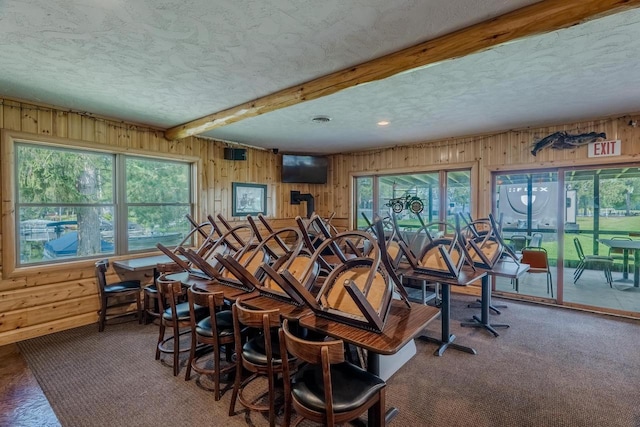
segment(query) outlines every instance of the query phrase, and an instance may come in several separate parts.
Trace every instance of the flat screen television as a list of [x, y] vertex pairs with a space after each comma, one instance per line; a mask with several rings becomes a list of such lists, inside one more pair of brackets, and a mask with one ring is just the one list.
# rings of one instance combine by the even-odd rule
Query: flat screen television
[[327, 183], [328, 157], [301, 155], [289, 155], [285, 154], [282, 158], [283, 159], [282, 168], [282, 183], [302, 183], [323, 184]]

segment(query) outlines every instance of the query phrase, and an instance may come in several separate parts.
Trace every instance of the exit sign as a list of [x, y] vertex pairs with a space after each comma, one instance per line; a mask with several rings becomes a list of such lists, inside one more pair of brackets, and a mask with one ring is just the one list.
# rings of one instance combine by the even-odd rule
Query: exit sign
[[621, 156], [621, 140], [610, 140], [608, 141], [593, 142], [588, 144], [588, 157], [592, 158], [593, 157]]

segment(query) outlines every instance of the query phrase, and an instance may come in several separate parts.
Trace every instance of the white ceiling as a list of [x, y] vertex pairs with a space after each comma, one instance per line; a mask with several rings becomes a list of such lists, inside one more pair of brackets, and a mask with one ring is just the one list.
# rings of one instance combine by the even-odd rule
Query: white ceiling
[[[531, 0], [453, 0], [439, 2], [415, 0], [325, 0], [321, 2], [306, 0], [0, 0], [0, 96], [44, 103], [162, 128], [169, 128], [477, 23], [536, 2]], [[544, 35], [531, 37], [475, 54], [398, 75], [218, 128], [202, 135], [287, 152], [332, 153], [547, 124], [560, 123], [640, 111], [640, 10], [636, 9]], [[325, 124], [311, 123], [312, 116], [327, 115], [333, 120]], [[392, 123], [383, 129], [375, 124], [384, 118]]]

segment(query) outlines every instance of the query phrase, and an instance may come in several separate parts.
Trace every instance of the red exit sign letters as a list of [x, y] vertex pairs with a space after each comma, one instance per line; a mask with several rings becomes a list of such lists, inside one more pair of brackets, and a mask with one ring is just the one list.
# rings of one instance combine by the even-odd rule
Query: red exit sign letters
[[621, 156], [621, 140], [610, 140], [608, 141], [593, 142], [588, 144], [588, 157], [592, 158], [593, 157]]

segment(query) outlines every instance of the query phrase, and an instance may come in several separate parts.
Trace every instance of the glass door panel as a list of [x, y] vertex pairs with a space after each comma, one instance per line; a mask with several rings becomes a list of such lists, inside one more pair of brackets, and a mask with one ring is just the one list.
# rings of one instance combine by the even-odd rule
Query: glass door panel
[[[495, 205], [494, 212], [497, 218], [502, 221], [503, 238], [519, 254], [525, 247], [532, 246], [546, 251], [548, 261], [551, 271], [551, 287], [547, 282], [546, 274], [527, 273], [516, 283], [506, 279], [496, 279], [496, 289], [505, 292], [511, 292], [545, 298], [555, 298], [557, 294], [557, 274], [556, 267], [557, 263], [558, 203], [558, 187], [557, 172], [550, 171], [533, 173], [499, 174], [494, 176]], [[553, 297], [551, 291], [553, 287]]]
[[[577, 169], [564, 172], [567, 191], [575, 202], [575, 218], [567, 218], [565, 229], [564, 274], [565, 288], [564, 301], [582, 305], [631, 312], [640, 312], [640, 287], [635, 287], [635, 275], [634, 251], [613, 248], [601, 242], [613, 240], [640, 240], [634, 233], [640, 230], [640, 182], [640, 172], [637, 167], [613, 167], [604, 169]], [[611, 257], [612, 261], [599, 261], [592, 258], [581, 262], [579, 253], [580, 247], [586, 256], [600, 256]], [[611, 285], [607, 277], [607, 269], [611, 270]]]

